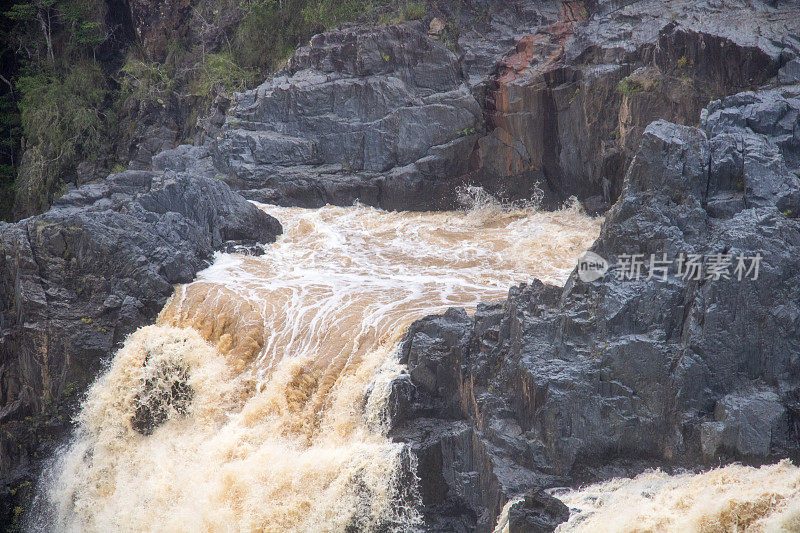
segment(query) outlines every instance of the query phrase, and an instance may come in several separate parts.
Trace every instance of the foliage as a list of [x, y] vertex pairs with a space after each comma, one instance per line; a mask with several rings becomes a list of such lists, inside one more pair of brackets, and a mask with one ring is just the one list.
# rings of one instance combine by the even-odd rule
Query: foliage
[[15, 187], [17, 155], [19, 148], [19, 143], [22, 133], [20, 121], [20, 114], [16, 103], [10, 94], [0, 96], [0, 146], [0, 220], [9, 219], [13, 210]]
[[425, 17], [426, 11], [425, 4], [422, 2], [410, 2], [405, 4], [402, 10], [402, 16], [404, 20], [417, 20], [421, 19]]
[[231, 51], [233, 60], [244, 69], [257, 69], [261, 71], [268, 71], [278, 69], [293, 52], [298, 45], [306, 41], [314, 34], [348, 21], [356, 20], [372, 7], [372, 2], [365, 0], [245, 0], [241, 5], [245, 13], [237, 29]]
[[460, 31], [460, 28], [457, 22], [452, 22], [448, 21], [445, 25], [445, 27], [442, 32], [441, 39], [442, 43], [446, 45], [453, 53], [458, 53], [458, 43]]
[[628, 96], [633, 93], [640, 89], [639, 88], [635, 81], [628, 77], [621, 79], [616, 88], [617, 92], [626, 96]]
[[106, 77], [94, 59], [96, 49], [109, 38], [104, 25], [107, 8], [104, 0], [32, 0], [7, 3], [0, 20], [5, 42], [0, 65], [8, 91], [0, 97], [0, 133], [0, 218], [11, 219], [13, 211], [26, 215], [45, 208], [60, 186], [61, 179], [80, 159], [96, 152], [102, 137], [103, 123], [99, 111], [104, 106], [107, 95]]
[[[302, 31], [301, 24], [302, 18], [297, 16], [289, 17], [276, 0], [252, 0], [243, 4], [245, 13], [236, 31], [233, 47], [236, 51], [238, 62], [245, 68], [273, 69], [293, 51], [292, 44], [298, 40]], [[305, 4], [294, 0], [287, 0], [286, 5]], [[270, 27], [270, 32], [264, 29]]]
[[647, 77], [639, 76], [638, 77], [630, 76], [624, 78], [617, 84], [616, 91], [625, 96], [630, 96], [635, 93], [653, 91], [658, 85], [658, 81], [652, 79]]
[[52, 72], [39, 72], [20, 77], [16, 83], [20, 94], [21, 125], [28, 147], [26, 169], [18, 176], [17, 191], [17, 201], [25, 212], [37, 211], [52, 200], [52, 194], [60, 185], [63, 175], [76, 165], [80, 157], [91, 156], [101, 145], [105, 131], [104, 119], [99, 112], [107, 95], [106, 81], [103, 72], [95, 61], [86, 61], [75, 65], [64, 75]]
[[155, 62], [144, 61], [130, 56], [121, 69], [119, 78], [120, 88], [120, 94], [123, 99], [133, 98], [140, 101], [157, 101], [175, 89], [175, 79], [171, 76], [166, 66]]
[[225, 52], [207, 55], [199, 70], [200, 74], [197, 90], [198, 95], [208, 100], [216, 93], [230, 93], [244, 90], [256, 80], [257, 75], [256, 71], [239, 66], [233, 58], [232, 54]]
[[373, 6], [367, 0], [310, 0], [302, 11], [303, 16], [311, 31], [320, 31], [334, 27], [344, 22], [355, 20]]
[[68, 30], [77, 44], [82, 45], [95, 46], [100, 44], [105, 41], [106, 37], [101, 18], [98, 18], [97, 8], [101, 8], [99, 12], [104, 14], [104, 6], [96, 4], [90, 1], [73, 1], [69, 2], [61, 2], [59, 5], [60, 13], [63, 18], [64, 23], [68, 26]]
[[[281, 67], [292, 53], [316, 33], [361, 18], [378, 6], [397, 20], [421, 19], [427, 14], [425, 1], [353, 0], [200, 0], [191, 3], [190, 26], [186, 35], [172, 36], [166, 45], [166, 58], [156, 60], [135, 47], [118, 49], [119, 55], [110, 60], [109, 46], [123, 46], [112, 38], [115, 29], [105, 26], [109, 7], [105, 0], [8, 0], [0, 11], [0, 30], [7, 44], [0, 58], [0, 70], [9, 81], [9, 95], [0, 94], [0, 218], [10, 218], [12, 198], [16, 198], [15, 213], [26, 216], [46, 208], [82, 159], [97, 160], [110, 167], [116, 161], [112, 152], [115, 136], [135, 131], [113, 123], [112, 115], [126, 116], [129, 109], [141, 109], [135, 102], [155, 102], [167, 107], [188, 97], [191, 106], [181, 106], [181, 113], [190, 110], [184, 121], [190, 121], [219, 94], [250, 88], [260, 77]], [[457, 40], [457, 29], [450, 27], [446, 33]], [[95, 57], [101, 57], [103, 71]], [[191, 134], [189, 124], [183, 134]]]

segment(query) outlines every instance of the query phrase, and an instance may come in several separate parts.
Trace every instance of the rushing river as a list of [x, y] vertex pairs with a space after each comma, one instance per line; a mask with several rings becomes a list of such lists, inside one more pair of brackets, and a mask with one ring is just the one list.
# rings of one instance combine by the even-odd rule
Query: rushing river
[[632, 479], [616, 479], [575, 490], [555, 494], [572, 509], [570, 520], [557, 529], [557, 533], [653, 532], [762, 533], [788, 533], [800, 531], [800, 469], [786, 459], [777, 464], [756, 468], [739, 465], [732, 465], [699, 474], [685, 473], [671, 476], [659, 471], [646, 472]]
[[362, 206], [307, 209], [261, 206], [283, 224], [285, 234], [260, 257], [223, 253], [189, 285], [179, 286], [153, 326], [144, 327], [129, 337], [106, 371], [90, 389], [78, 417], [79, 433], [58, 456], [46, 478], [48, 510], [39, 519], [57, 531], [297, 531], [308, 532], [411, 528], [418, 518], [412, 509], [400, 505], [396, 480], [405, 451], [386, 437], [384, 409], [391, 379], [403, 371], [394, 350], [407, 325], [417, 318], [457, 305], [473, 310], [478, 302], [502, 300], [511, 285], [536, 278], [559, 285], [566, 280], [578, 256], [597, 236], [601, 222], [571, 208], [545, 213], [532, 208], [502, 209], [491, 202], [480, 202], [470, 210], [434, 213], [391, 213]]

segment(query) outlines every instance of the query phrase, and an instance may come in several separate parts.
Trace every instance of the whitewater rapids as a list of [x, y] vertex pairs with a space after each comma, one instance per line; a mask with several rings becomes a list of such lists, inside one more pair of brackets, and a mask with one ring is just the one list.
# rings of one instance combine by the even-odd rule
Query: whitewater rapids
[[459, 305], [473, 311], [478, 302], [504, 299], [509, 286], [535, 278], [560, 285], [566, 280], [578, 257], [597, 237], [602, 220], [586, 216], [575, 207], [544, 213], [531, 207], [508, 209], [484, 201], [470, 210], [438, 213], [391, 213], [363, 206], [308, 209], [260, 206], [283, 223], [285, 234], [260, 257], [222, 253], [193, 283], [177, 287], [155, 324], [131, 334], [106, 371], [89, 390], [78, 417], [78, 433], [45, 474], [44, 510], [32, 529], [64, 531], [330, 531], [409, 530], [420, 519], [399, 493], [401, 464], [414, 465], [402, 446], [387, 439], [385, 407], [390, 381], [404, 370], [396, 359], [396, 344], [412, 320]]
[[646, 472], [632, 479], [617, 479], [565, 492], [555, 492], [556, 496], [571, 508], [570, 520], [559, 527], [557, 533], [602, 533], [609, 532], [628, 533], [653, 532], [752, 533], [795, 533], [800, 531], [800, 469], [786, 459], [776, 464], [757, 468], [740, 465], [731, 465], [699, 474], [687, 473], [672, 475], [657, 471]]

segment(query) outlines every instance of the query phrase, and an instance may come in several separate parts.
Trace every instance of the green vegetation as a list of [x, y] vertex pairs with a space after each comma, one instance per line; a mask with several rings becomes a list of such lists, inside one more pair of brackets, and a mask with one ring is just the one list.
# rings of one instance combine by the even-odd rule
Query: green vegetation
[[629, 76], [624, 78], [617, 84], [616, 91], [625, 96], [629, 96], [636, 93], [643, 92], [648, 92], [654, 90], [658, 85], [658, 81], [657, 81], [645, 76]]
[[195, 94], [208, 101], [217, 93], [231, 93], [235, 91], [241, 91], [252, 85], [258, 78], [257, 70], [244, 68], [239, 65], [229, 52], [208, 54], [199, 69], [200, 74], [197, 84]]
[[157, 102], [168, 96], [175, 88], [174, 72], [170, 73], [167, 66], [158, 63], [141, 60], [131, 56], [121, 68], [119, 77], [120, 87], [120, 95], [122, 99], [132, 98], [144, 102]]
[[580, 87], [576, 87], [576, 88], [569, 101], [569, 105], [572, 105], [575, 99], [579, 96], [580, 92]]
[[12, 213], [16, 191], [15, 181], [17, 172], [16, 168], [19, 145], [19, 140], [22, 134], [19, 110], [11, 94], [2, 94], [0, 98], [0, 152], [0, 221], [4, 218], [4, 214]]
[[53, 198], [51, 192], [59, 188], [62, 176], [77, 164], [80, 158], [89, 158], [96, 153], [102, 142], [106, 130], [105, 118], [99, 113], [107, 95], [106, 80], [100, 68], [94, 61], [77, 62], [67, 73], [43, 72], [20, 77], [16, 83], [21, 96], [19, 104], [22, 128], [28, 148], [25, 153], [26, 165], [18, 177], [16, 190], [18, 203], [25, 212], [41, 211]]
[[[398, 8], [390, 4], [385, 6], [390, 9], [381, 13], [377, 20], [378, 24], [385, 25], [399, 24], [406, 21], [423, 19], [426, 14], [425, 2], [407, 2]], [[388, 4], [385, 1], [379, 4]]]
[[403, 7], [402, 11], [402, 15], [405, 20], [418, 20], [424, 18], [426, 13], [426, 9], [423, 2], [409, 2]]
[[458, 42], [460, 29], [457, 23], [447, 21], [441, 35], [441, 42], [447, 46], [453, 53], [458, 53]]
[[640, 85], [630, 78], [626, 77], [621, 80], [618, 84], [616, 88], [617, 92], [626, 96], [630, 95], [641, 90]]
[[241, 4], [243, 15], [234, 36], [233, 45], [229, 51], [231, 60], [244, 69], [256, 69], [261, 72], [274, 70], [281, 67], [299, 44], [305, 42], [314, 34], [336, 26], [345, 22], [358, 19], [374, 6], [373, 2], [366, 0], [244, 0]]
[[24, 215], [42, 210], [64, 189], [61, 181], [81, 161], [95, 156], [106, 137], [107, 115], [103, 111], [108, 93], [107, 77], [95, 58], [97, 49], [108, 38], [102, 24], [106, 14], [106, 3], [100, 0], [34, 0], [26, 2], [7, 4], [0, 23], [4, 34], [5, 46], [2, 52], [3, 79], [9, 87], [0, 102], [2, 109], [2, 160], [0, 164], [0, 219], [10, 219], [12, 210]]

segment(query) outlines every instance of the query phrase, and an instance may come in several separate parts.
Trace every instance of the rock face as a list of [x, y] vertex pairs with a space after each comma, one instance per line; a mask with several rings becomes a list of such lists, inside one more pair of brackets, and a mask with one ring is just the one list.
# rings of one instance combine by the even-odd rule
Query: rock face
[[279, 223], [230, 190], [222, 181], [185, 174], [169, 174], [147, 171], [127, 171], [67, 193], [47, 213], [12, 224], [0, 225], [0, 438], [0, 481], [2, 485], [0, 522], [11, 525], [14, 505], [9, 490], [21, 501], [25, 496], [18, 484], [35, 473], [34, 459], [44, 442], [61, 436], [69, 426], [70, 407], [128, 333], [153, 321], [171, 293], [174, 284], [192, 281], [197, 271], [207, 265], [213, 251], [232, 244], [249, 245], [272, 242], [282, 230]]
[[800, 22], [789, 5], [739, 7], [708, 2], [648, 0], [625, 6], [617, 2], [475, 2], [458, 3], [443, 2], [429, 8], [433, 26], [422, 21], [383, 27], [351, 26], [317, 35], [291, 59], [285, 69], [256, 89], [239, 94], [213, 144], [215, 169], [228, 183], [251, 199], [290, 205], [351, 204], [354, 200], [391, 209], [427, 209], [453, 206], [457, 185], [478, 184], [497, 196], [511, 200], [532, 198], [543, 193], [546, 205], [555, 206], [576, 195], [591, 212], [603, 212], [619, 197], [625, 172], [647, 124], [660, 117], [679, 124], [696, 125], [700, 110], [712, 99], [763, 85], [772, 78], [791, 84], [800, 43]]
[[445, 186], [444, 178], [464, 173], [482, 113], [461, 74], [456, 56], [445, 47], [429, 39], [422, 22], [397, 26], [343, 29], [315, 36], [307, 47], [299, 49], [283, 71], [257, 89], [240, 95], [216, 144], [214, 159], [226, 180], [253, 200], [314, 206], [330, 203], [349, 204], [356, 200], [392, 209], [435, 207], [454, 188]]
[[764, 6], [740, 8], [708, 2], [604, 2], [581, 6], [565, 3], [561, 20], [525, 35], [490, 76], [482, 105], [486, 115], [487, 135], [479, 140], [473, 155], [474, 178], [496, 194], [511, 198], [524, 197], [536, 181], [552, 201], [559, 202], [572, 195], [577, 196], [591, 212], [605, 211], [619, 196], [623, 176], [646, 125], [660, 117], [677, 123], [695, 125], [700, 111], [709, 100], [761, 85], [776, 74], [791, 50], [797, 51], [800, 26], [788, 5], [776, 8]]
[[[800, 23], [795, 2], [639, 1], [445, 0], [427, 5], [426, 19], [392, 26], [348, 26], [316, 36], [278, 73], [259, 87], [218, 103], [201, 124], [200, 145], [171, 148], [183, 126], [155, 105], [128, 110], [139, 122], [123, 152], [133, 154], [132, 169], [68, 193], [48, 213], [0, 228], [0, 484], [0, 522], [10, 523], [41, 444], [64, 433], [70, 406], [126, 334], [153, 320], [176, 283], [190, 281], [216, 248], [272, 241], [281, 227], [227, 187], [255, 201], [304, 206], [361, 202], [390, 209], [433, 209], [453, 206], [458, 185], [476, 184], [509, 201], [543, 195], [547, 207], [576, 195], [591, 212], [611, 211], [593, 251], [613, 261], [625, 254], [764, 254], [759, 279], [616, 279], [613, 272], [590, 284], [573, 277], [563, 289], [534, 282], [511, 289], [506, 303], [481, 306], [472, 318], [459, 309], [414, 323], [401, 350], [411, 373], [396, 382], [391, 403], [394, 438], [409, 443], [418, 459], [425, 518], [431, 531], [490, 531], [508, 498], [525, 496], [509, 510], [509, 526], [521, 530], [550, 529], [564, 517], [563, 508], [539, 489], [633, 472], [647, 465], [700, 465], [735, 459], [757, 462], [798, 453], [800, 293], [798, 287], [800, 130], [798, 126]], [[163, 58], [170, 40], [187, 36], [190, 1], [130, 1], [130, 22], [151, 58]], [[141, 415], [143, 433], [159, 418], [157, 405]], [[207, 39], [226, 39], [225, 23]]]
[[[619, 279], [621, 270], [613, 268], [596, 282], [584, 282], [574, 273], [563, 289], [536, 282], [512, 288], [505, 303], [481, 306], [472, 318], [457, 309], [412, 324], [402, 347], [402, 360], [408, 364], [410, 377], [395, 384], [396, 438], [410, 443], [419, 456], [424, 511], [432, 530], [490, 530], [506, 499], [536, 489], [637, 472], [644, 466], [692, 466], [738, 460], [757, 463], [800, 453], [798, 426], [800, 387], [800, 220], [800, 85], [757, 93], [745, 92], [711, 103], [699, 129], [658, 120], [647, 127], [625, 179], [622, 196], [610, 211], [593, 250], [619, 267], [626, 254], [674, 258], [680, 254], [731, 254], [730, 279], [714, 279], [709, 260], [699, 280], [680, 278], [674, 262], [666, 281], [646, 264], [639, 279]], [[758, 276], [735, 276], [737, 256], [763, 255]]]

